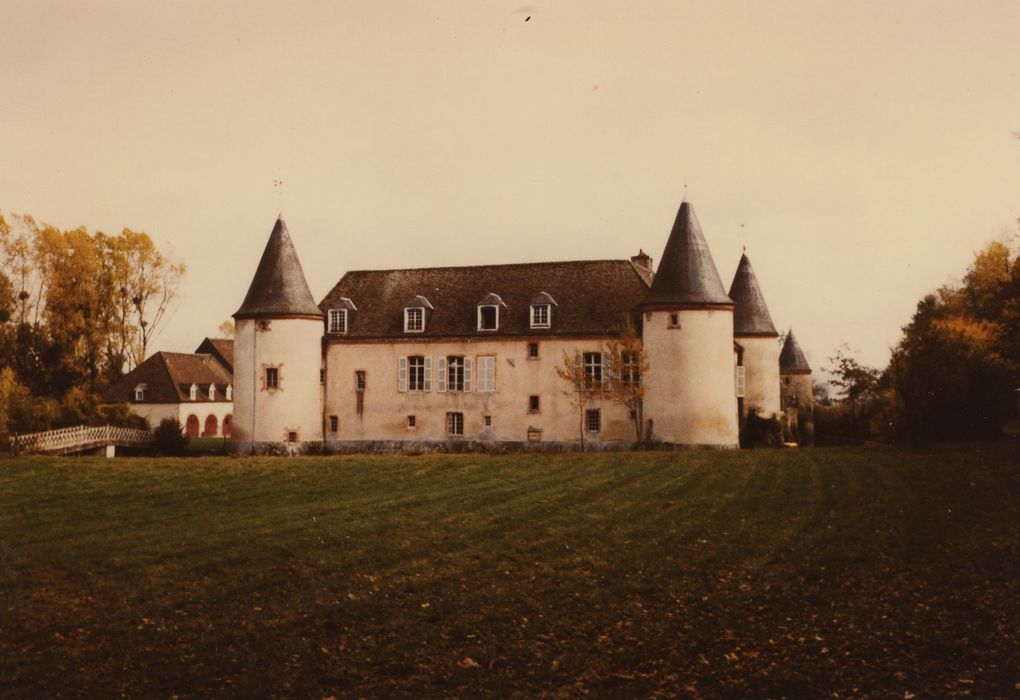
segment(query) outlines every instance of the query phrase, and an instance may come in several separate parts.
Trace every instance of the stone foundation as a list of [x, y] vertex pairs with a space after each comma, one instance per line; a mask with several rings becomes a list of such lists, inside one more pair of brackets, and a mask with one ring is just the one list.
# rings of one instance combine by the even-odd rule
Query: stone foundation
[[[372, 440], [352, 441], [306, 442], [287, 444], [278, 442], [230, 443], [230, 453], [237, 456], [250, 455], [281, 456], [294, 455], [373, 454], [445, 454], [468, 453], [495, 454], [530, 453], [558, 453], [581, 452], [581, 444], [576, 441], [490, 441], [468, 440]], [[657, 442], [638, 443], [631, 441], [587, 441], [584, 447], [584, 452], [669, 451], [738, 449], [740, 445], [685, 445]]]

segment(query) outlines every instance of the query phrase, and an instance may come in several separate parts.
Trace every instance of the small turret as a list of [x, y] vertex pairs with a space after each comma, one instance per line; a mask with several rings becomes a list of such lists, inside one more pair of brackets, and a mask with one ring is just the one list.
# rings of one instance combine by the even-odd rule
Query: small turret
[[288, 230], [281, 217], [277, 219], [244, 301], [235, 314], [234, 424], [231, 447], [238, 452], [298, 452], [303, 444], [321, 442], [323, 438], [319, 374], [321, 366], [321, 340], [323, 332], [323, 314], [314, 301]]
[[784, 416], [784, 429], [787, 434], [787, 438], [803, 445], [813, 444], [813, 415], [814, 402], [811, 369], [791, 329], [787, 334], [779, 357], [781, 402]]
[[736, 447], [738, 443], [737, 409], [735, 386], [733, 330], [733, 303], [725, 291], [693, 208], [688, 202], [682, 202], [642, 309], [644, 316], [642, 331], [644, 351], [655, 379], [647, 384], [643, 414], [654, 422], [654, 438], [677, 444]]
[[744, 253], [740, 260], [729, 293], [735, 304], [734, 315], [734, 337], [743, 349], [744, 395], [737, 398], [741, 422], [752, 412], [762, 417], [776, 416], [780, 411], [779, 349], [777, 341], [778, 335], [748, 256]]

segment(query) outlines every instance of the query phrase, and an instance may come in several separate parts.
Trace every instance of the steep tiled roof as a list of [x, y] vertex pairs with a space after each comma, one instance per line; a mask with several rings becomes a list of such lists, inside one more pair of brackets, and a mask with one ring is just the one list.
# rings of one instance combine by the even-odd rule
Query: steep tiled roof
[[213, 382], [216, 386], [215, 401], [226, 401], [225, 388], [232, 383], [232, 373], [212, 355], [163, 352], [157, 352], [133, 370], [116, 381], [103, 393], [102, 401], [110, 403], [134, 402], [134, 390], [140, 384], [146, 385], [143, 403], [179, 403], [190, 402], [190, 387], [193, 382], [198, 386], [198, 401], [208, 401], [208, 388]]
[[704, 306], [731, 305], [732, 301], [726, 293], [693, 209], [689, 203], [682, 202], [646, 300], [648, 305], [691, 305]]
[[761, 290], [748, 257], [745, 253], [740, 260], [729, 293], [730, 298], [734, 301], [734, 335], [766, 336], [777, 337], [778, 333], [772, 321]]
[[788, 333], [781, 351], [779, 360], [780, 370], [783, 373], [810, 373], [811, 369], [791, 329]]
[[279, 217], [271, 234], [244, 301], [233, 317], [238, 319], [260, 317], [317, 316], [321, 315], [308, 286], [302, 268], [285, 223]]
[[209, 354], [213, 355], [232, 372], [233, 368], [233, 351], [234, 343], [233, 339], [219, 338], [205, 338], [198, 348], [195, 350], [195, 354]]
[[[340, 337], [367, 338], [551, 335], [604, 335], [617, 333], [628, 320], [637, 323], [636, 310], [648, 292], [648, 286], [633, 264], [625, 260], [605, 260], [376, 271], [353, 271], [346, 273], [320, 304], [322, 311], [335, 308], [340, 297], [349, 297], [359, 308], [347, 335]], [[404, 334], [403, 308], [417, 294], [426, 297], [435, 309], [430, 313], [424, 333]], [[491, 293], [497, 294], [507, 306], [499, 311], [499, 330], [494, 332], [477, 331], [477, 303]], [[530, 301], [543, 290], [556, 300], [550, 329], [530, 329]]]

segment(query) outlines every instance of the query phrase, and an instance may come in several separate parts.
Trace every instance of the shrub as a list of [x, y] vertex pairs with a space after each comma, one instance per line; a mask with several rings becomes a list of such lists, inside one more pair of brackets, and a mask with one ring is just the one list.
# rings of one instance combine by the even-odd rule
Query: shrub
[[763, 419], [753, 412], [748, 415], [740, 432], [740, 446], [744, 448], [765, 447], [781, 447], [783, 443], [783, 430], [781, 421], [777, 418]]
[[153, 433], [153, 447], [158, 455], [178, 455], [182, 453], [188, 444], [188, 438], [184, 435], [181, 423], [175, 418], [163, 418]]

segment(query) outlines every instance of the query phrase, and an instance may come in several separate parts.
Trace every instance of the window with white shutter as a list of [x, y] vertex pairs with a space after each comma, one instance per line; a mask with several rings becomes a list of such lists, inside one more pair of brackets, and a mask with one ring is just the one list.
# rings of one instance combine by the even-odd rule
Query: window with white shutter
[[[447, 392], [447, 368], [448, 358], [444, 357], [439, 357], [437, 360], [437, 392]], [[450, 390], [456, 390], [452, 386]]]
[[400, 357], [398, 365], [398, 392], [407, 392], [408, 363], [408, 357]]
[[743, 366], [736, 366], [736, 397], [741, 398], [745, 397], [746, 376], [745, 372], [746, 368]]
[[489, 356], [478, 356], [476, 361], [477, 371], [477, 392], [491, 392], [495, 391], [495, 356], [487, 355]]

